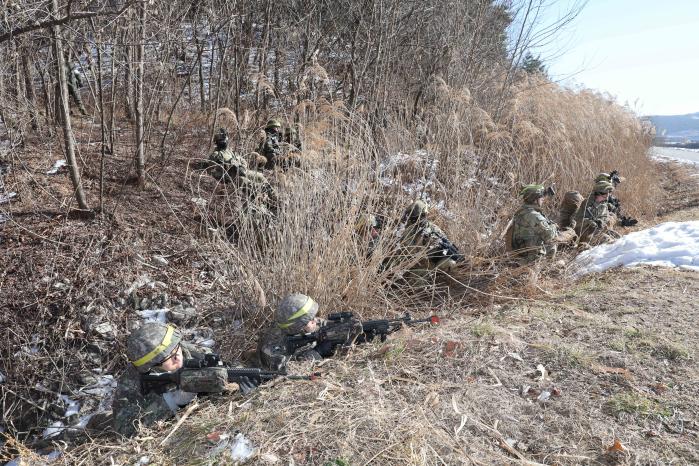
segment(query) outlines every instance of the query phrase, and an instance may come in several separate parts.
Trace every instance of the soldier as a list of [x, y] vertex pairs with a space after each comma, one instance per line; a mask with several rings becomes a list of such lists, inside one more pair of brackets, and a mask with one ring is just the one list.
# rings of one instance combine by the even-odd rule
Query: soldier
[[[116, 432], [128, 436], [135, 434], [139, 424], [146, 425], [173, 417], [178, 409], [190, 403], [199, 392], [209, 393], [224, 390], [235, 385], [227, 385], [227, 373], [224, 367], [209, 367], [202, 369], [207, 375], [206, 386], [199, 390], [194, 382], [188, 384], [189, 391], [185, 391], [175, 384], [168, 385], [162, 390], [146, 392], [141, 379], [142, 375], [176, 371], [182, 368], [185, 360], [203, 360], [209, 349], [197, 347], [183, 341], [180, 334], [173, 326], [155, 322], [147, 322], [130, 334], [127, 340], [127, 356], [130, 362], [125, 372], [118, 381], [113, 400], [113, 425]], [[255, 388], [254, 383], [246, 378], [238, 385], [244, 395]], [[191, 371], [192, 376], [199, 371]]]
[[419, 200], [412, 203], [404, 212], [403, 219], [405, 226], [403, 231], [400, 235], [398, 253], [386, 258], [381, 266], [381, 270], [394, 268], [402, 262], [410, 261], [412, 264], [408, 273], [404, 274], [408, 281], [416, 285], [427, 284], [432, 281], [436, 272], [444, 272], [448, 273], [455, 269], [457, 263], [465, 259], [456, 246], [449, 240], [441, 229], [428, 219], [430, 212], [426, 203]]
[[542, 211], [543, 201], [547, 194], [552, 195], [554, 190], [548, 190], [539, 184], [531, 184], [524, 187], [520, 193], [525, 204], [516, 211], [511, 223], [511, 249], [518, 252], [519, 259], [526, 263], [547, 256], [555, 255], [557, 248], [557, 243], [568, 243], [575, 240], [575, 233], [571, 228], [559, 232], [556, 224], [545, 216]]
[[608, 203], [609, 195], [614, 189], [613, 185], [610, 181], [601, 180], [596, 182], [593, 190], [586, 200], [582, 202], [575, 215], [575, 227], [581, 242], [596, 244], [613, 241], [614, 239], [619, 238], [618, 234], [612, 230], [613, 223], [616, 221], [616, 217], [609, 212]]
[[225, 183], [236, 181], [243, 187], [249, 189], [256, 188], [263, 190], [272, 188], [265, 176], [261, 173], [247, 168], [247, 163], [244, 157], [237, 153], [231, 150], [228, 146], [229, 137], [227, 131], [221, 127], [214, 137], [215, 150], [210, 155], [208, 160], [214, 164], [209, 171], [213, 177]]
[[294, 125], [293, 127], [289, 126], [284, 129], [284, 142], [290, 146], [290, 150], [294, 151], [302, 151], [302, 143], [299, 136], [298, 125]]
[[65, 71], [68, 90], [70, 95], [78, 106], [81, 114], [86, 115], [87, 114], [80, 95], [80, 89], [82, 86], [81, 74], [77, 64], [71, 64], [71, 62], [68, 58], [65, 62]]
[[265, 126], [265, 139], [261, 144], [258, 151], [262, 157], [260, 160], [264, 160], [264, 169], [271, 170], [278, 166], [285, 170], [292, 166], [296, 167], [300, 166], [300, 160], [297, 154], [293, 152], [301, 149], [287, 143], [282, 139], [282, 125], [280, 121], [276, 119], [270, 119]]
[[[316, 346], [311, 344], [295, 348], [287, 341], [289, 337], [316, 332], [321, 327], [325, 326], [327, 322], [316, 317], [319, 307], [313, 299], [304, 294], [294, 293], [285, 297], [279, 305], [275, 313], [273, 326], [262, 333], [259, 339], [257, 353], [262, 367], [269, 370], [282, 370], [290, 360], [318, 360], [334, 355], [334, 347], [327, 341]], [[361, 323], [352, 323], [345, 326], [330, 327], [328, 337], [333, 338], [335, 332], [341, 335], [342, 340], [351, 341], [362, 332]]]
[[280, 144], [282, 141], [282, 133], [281, 135], [282, 125], [278, 119], [270, 119], [265, 126], [265, 139], [260, 146], [258, 151], [266, 160], [264, 168], [268, 170], [272, 170], [278, 162], [278, 158], [282, 156]]
[[[619, 199], [612, 194], [610, 194], [608, 200], [608, 208], [611, 214], [615, 216], [618, 224], [623, 227], [633, 226], [637, 224], [638, 220], [621, 214], [621, 207]], [[607, 181], [612, 183], [615, 190], [622, 180], [622, 179], [616, 170], [609, 173], [600, 173], [595, 179], [595, 183], [602, 181]]]
[[405, 210], [403, 218], [406, 224], [405, 229], [401, 237], [401, 244], [405, 247], [412, 249], [420, 248], [426, 257], [417, 264], [416, 269], [450, 271], [455, 267], [457, 262], [463, 260], [463, 255], [459, 253], [458, 248], [450, 241], [439, 227], [429, 220], [430, 210], [425, 202], [419, 200], [414, 202]]

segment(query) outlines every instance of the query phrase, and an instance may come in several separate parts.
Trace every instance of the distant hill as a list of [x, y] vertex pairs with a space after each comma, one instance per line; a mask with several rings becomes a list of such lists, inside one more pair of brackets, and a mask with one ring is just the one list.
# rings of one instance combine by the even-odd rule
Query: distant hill
[[699, 142], [699, 112], [683, 115], [656, 115], [643, 117], [644, 119], [650, 121], [656, 129], [656, 137], [659, 141], [674, 144], [684, 142]]

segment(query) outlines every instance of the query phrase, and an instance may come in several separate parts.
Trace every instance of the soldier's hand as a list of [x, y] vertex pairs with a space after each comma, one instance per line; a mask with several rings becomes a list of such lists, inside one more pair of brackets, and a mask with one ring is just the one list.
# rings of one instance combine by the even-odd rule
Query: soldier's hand
[[251, 379], [247, 377], [241, 377], [239, 381], [238, 380], [238, 385], [240, 389], [241, 394], [245, 396], [247, 395], [256, 389], [258, 385], [257, 381], [255, 379]]

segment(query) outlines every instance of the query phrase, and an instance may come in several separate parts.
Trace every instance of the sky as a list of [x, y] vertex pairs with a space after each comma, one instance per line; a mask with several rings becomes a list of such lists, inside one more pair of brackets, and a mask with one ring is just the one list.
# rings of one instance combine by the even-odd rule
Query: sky
[[[534, 55], [540, 54], [547, 66], [550, 77], [564, 85], [585, 87], [604, 91], [616, 97], [619, 103], [626, 104], [640, 115], [667, 115], [699, 112], [699, 0], [589, 0], [578, 17], [555, 37], [534, 50]], [[575, 0], [547, 0], [551, 6], [539, 14], [537, 30], [543, 30], [546, 25], [556, 21]]]

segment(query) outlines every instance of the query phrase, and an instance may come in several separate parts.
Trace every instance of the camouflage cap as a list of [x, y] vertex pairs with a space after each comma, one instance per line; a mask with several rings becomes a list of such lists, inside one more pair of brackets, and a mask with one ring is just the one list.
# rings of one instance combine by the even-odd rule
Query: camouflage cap
[[523, 187], [520, 192], [519, 195], [523, 198], [525, 202], [530, 202], [534, 201], [539, 198], [544, 197], [546, 191], [544, 186], [540, 184], [530, 184]]
[[602, 180], [601, 181], [597, 181], [595, 184], [594, 189], [595, 194], [602, 194], [611, 193], [614, 189], [613, 185], [610, 181], [606, 181]]
[[275, 315], [275, 320], [278, 327], [288, 334], [295, 334], [301, 332], [302, 328], [315, 317], [318, 311], [318, 305], [313, 299], [306, 295], [298, 293], [294, 293], [289, 295], [282, 300], [277, 309]]
[[282, 126], [281, 122], [277, 119], [270, 119], [266, 124], [265, 129], [267, 130], [275, 128], [282, 128]]
[[159, 364], [170, 355], [175, 348], [181, 341], [181, 336], [174, 326], [158, 322], [146, 322], [137, 329], [132, 332], [127, 339], [127, 356], [130, 361], [139, 372], [145, 373]]
[[408, 220], [415, 221], [421, 217], [425, 216], [429, 214], [429, 209], [426, 203], [421, 200], [417, 200], [408, 206], [404, 212], [404, 218]]

